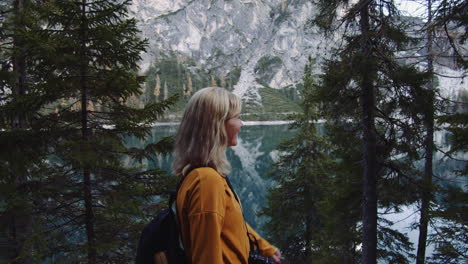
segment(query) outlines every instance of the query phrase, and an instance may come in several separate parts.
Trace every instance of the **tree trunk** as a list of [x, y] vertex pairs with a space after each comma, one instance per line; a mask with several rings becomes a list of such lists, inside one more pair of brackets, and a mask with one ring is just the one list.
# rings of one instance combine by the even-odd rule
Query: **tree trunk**
[[311, 258], [311, 250], [312, 230], [312, 219], [310, 210], [307, 210], [306, 215], [306, 224], [304, 237], [305, 241], [305, 245], [304, 260], [305, 262], [310, 264], [312, 263]]
[[85, 222], [88, 246], [88, 264], [96, 264], [97, 253], [96, 246], [96, 239], [94, 227], [94, 216], [92, 198], [92, 186], [90, 178], [90, 170], [87, 168], [83, 169], [84, 190], [85, 212]]
[[[25, 83], [26, 77], [26, 68], [25, 49], [22, 37], [18, 36], [17, 31], [20, 28], [24, 28], [24, 13], [25, 4], [24, 0], [15, 0], [13, 4], [15, 15], [15, 26], [13, 38], [13, 44], [15, 52], [12, 58], [13, 70], [15, 74], [15, 80], [12, 89], [12, 94], [17, 98], [26, 95], [26, 87]], [[26, 241], [31, 237], [32, 227], [31, 219], [28, 210], [25, 206], [18, 206], [13, 209], [12, 218], [10, 229], [10, 233], [14, 241], [15, 260], [13, 260], [13, 263], [21, 263], [26, 264], [31, 263], [31, 248]], [[14, 174], [14, 185], [18, 188], [22, 188], [27, 181], [27, 169], [16, 161], [11, 164], [13, 166], [12, 170]], [[14, 117], [11, 124], [13, 130], [26, 130], [27, 126], [26, 121], [20, 113]], [[19, 154], [16, 150], [14, 154]], [[28, 196], [27, 192], [25, 195]]]
[[[81, 48], [80, 46], [81, 64], [80, 74], [81, 80], [81, 99], [82, 143], [82, 151], [86, 154], [89, 149], [89, 135], [87, 105], [88, 100], [87, 96], [88, 90], [87, 84], [88, 80], [87, 76], [88, 72], [88, 63], [86, 54], [87, 32], [86, 8], [87, 4], [86, 0], [82, 0], [81, 34]], [[83, 181], [83, 191], [85, 206], [85, 225], [87, 237], [88, 259], [88, 264], [97, 264], [96, 234], [94, 229], [95, 219], [93, 209], [92, 184], [91, 179], [91, 173], [86, 161], [83, 169], [82, 167]]]
[[[363, 227], [363, 236], [362, 259], [362, 264], [376, 264], [377, 254], [377, 193], [376, 189], [377, 185], [376, 173], [377, 171], [375, 121], [375, 116], [374, 112], [375, 106], [375, 93], [371, 78], [373, 69], [369, 66], [365, 66], [361, 76], [362, 80], [361, 84], [362, 92], [361, 100], [363, 115], [362, 125], [363, 131], [363, 157], [364, 161], [363, 180], [363, 211], [362, 215]], [[360, 29], [363, 36], [361, 47], [364, 58], [369, 59], [372, 52], [368, 35], [370, 30], [369, 21], [369, 12], [368, 14], [369, 2], [360, 9]]]
[[[24, 26], [23, 18], [24, 4], [24, 0], [15, 0], [14, 3], [15, 16], [17, 20], [15, 22], [16, 26], [15, 31], [13, 38], [13, 42], [15, 53], [12, 59], [13, 66], [13, 70], [15, 74], [15, 80], [12, 92], [15, 96], [25, 95], [26, 91], [25, 83], [26, 75], [26, 65], [24, 51], [24, 45], [19, 37], [16, 32], [18, 28], [23, 28]], [[18, 115], [14, 118], [12, 126], [13, 129], [25, 129], [25, 123], [24, 118]]]
[[[427, 240], [430, 204], [432, 196], [432, 186], [433, 164], [433, 155], [434, 147], [433, 143], [434, 139], [433, 137], [434, 131], [434, 103], [433, 82], [432, 78], [428, 84], [428, 94], [429, 96], [426, 111], [424, 114], [424, 123], [426, 132], [425, 145], [425, 159], [424, 172], [421, 189], [421, 205], [419, 229], [419, 236], [417, 250], [416, 264], [425, 264], [425, 257]], [[428, 0], [428, 26], [427, 35], [428, 71], [432, 74], [434, 70], [433, 65], [433, 51], [432, 47], [433, 43], [433, 31], [431, 27], [432, 17], [432, 0]]]
[[312, 232], [312, 227], [314, 219], [315, 212], [314, 207], [315, 209], [315, 201], [311, 197], [311, 190], [312, 182], [317, 182], [311, 178], [316, 176], [314, 175], [304, 175], [305, 179], [304, 191], [305, 217], [305, 231], [304, 235], [305, 245], [304, 258], [302, 262], [312, 264], [311, 256], [312, 250], [311, 252], [312, 247], [311, 242], [313, 237]]

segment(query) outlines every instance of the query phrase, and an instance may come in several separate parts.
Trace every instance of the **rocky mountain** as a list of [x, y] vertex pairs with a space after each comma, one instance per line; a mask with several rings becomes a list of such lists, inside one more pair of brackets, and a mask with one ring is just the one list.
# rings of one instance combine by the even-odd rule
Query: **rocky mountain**
[[240, 70], [240, 75], [233, 87], [234, 92], [242, 97], [244, 101], [261, 104], [262, 98], [258, 88], [269, 87], [277, 89], [295, 89], [302, 78], [303, 68], [308, 60], [308, 56], [319, 57], [326, 55], [327, 47], [324, 39], [310, 23], [310, 19], [316, 10], [310, 1], [300, 0], [224, 0], [220, 1], [206, 0], [135, 0], [131, 9], [138, 21], [143, 34], [150, 42], [150, 52], [144, 56], [143, 68], [148, 68], [154, 59], [169, 54], [192, 59], [199, 68], [203, 67], [215, 71], [218, 78], [230, 75], [235, 69]]
[[[142, 66], [143, 70], [149, 70], [148, 93], [153, 99], [163, 93], [163, 88], [168, 89], [170, 94], [177, 90], [186, 96], [200, 87], [213, 85], [222, 86], [233, 91], [243, 99], [248, 113], [276, 111], [289, 112], [297, 109], [294, 102], [301, 84], [304, 66], [310, 56], [320, 64], [321, 58], [327, 57], [333, 42], [325, 39], [311, 22], [316, 10], [312, 1], [304, 0], [134, 0], [130, 11], [137, 20], [144, 37], [150, 41], [149, 52], [145, 54]], [[444, 75], [438, 76], [443, 95], [458, 97], [463, 93], [468, 93], [468, 84], [461, 79], [449, 78], [455, 76], [464, 76], [463, 72], [444, 65], [437, 65], [437, 69]], [[269, 114], [252, 118], [256, 120], [269, 119]], [[274, 104], [273, 110], [267, 107]]]

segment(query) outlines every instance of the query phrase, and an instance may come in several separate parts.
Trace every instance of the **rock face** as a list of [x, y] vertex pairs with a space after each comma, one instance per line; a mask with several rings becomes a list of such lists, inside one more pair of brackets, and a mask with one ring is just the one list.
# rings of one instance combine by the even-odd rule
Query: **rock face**
[[[142, 68], [147, 70], [155, 59], [169, 55], [177, 57], [177, 60], [188, 60], [196, 62], [192, 68], [207, 70], [219, 80], [236, 72], [236, 82], [230, 84], [234, 92], [242, 98], [244, 102], [253, 107], [264, 104], [260, 87], [288, 90], [297, 93], [296, 87], [301, 82], [304, 66], [311, 55], [319, 64], [321, 59], [328, 56], [331, 41], [324, 38], [309, 20], [314, 17], [316, 9], [310, 0], [134, 0], [130, 10], [137, 20], [144, 37], [150, 41], [149, 51], [144, 57]], [[441, 92], [446, 96], [459, 97], [468, 91], [468, 82], [461, 79], [438, 76]], [[450, 72], [450, 76], [464, 76], [463, 71], [453, 69], [449, 66], [437, 66], [439, 71], [445, 73]]]
[[320, 57], [326, 54], [326, 47], [323, 38], [310, 23], [315, 11], [313, 4], [309, 1], [303, 0], [193, 0], [135, 0], [131, 9], [137, 19], [145, 37], [150, 40], [150, 52], [146, 54], [144, 60], [147, 67], [155, 58], [169, 52], [194, 59], [200, 67], [213, 69], [220, 75], [226, 75], [237, 67], [241, 69], [241, 75], [234, 87], [234, 92], [240, 96], [246, 101], [261, 102], [258, 88], [266, 86], [279, 89], [287, 87], [294, 88], [301, 80], [304, 66], [308, 60], [308, 56]]

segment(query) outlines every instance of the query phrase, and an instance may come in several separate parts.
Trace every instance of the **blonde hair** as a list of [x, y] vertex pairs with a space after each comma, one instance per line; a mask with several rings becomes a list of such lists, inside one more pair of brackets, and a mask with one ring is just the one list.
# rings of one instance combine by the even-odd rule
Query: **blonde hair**
[[220, 173], [225, 175], [229, 173], [231, 167], [226, 157], [226, 150], [228, 146], [228, 138], [225, 126], [225, 122], [230, 119], [239, 115], [241, 110], [241, 101], [236, 95], [222, 88], [214, 87], [208, 87], [200, 90], [193, 95], [186, 106], [181, 123], [176, 136], [175, 143], [175, 157], [172, 168], [174, 174], [183, 177], [189, 168], [196, 166], [205, 166], [212, 167]]

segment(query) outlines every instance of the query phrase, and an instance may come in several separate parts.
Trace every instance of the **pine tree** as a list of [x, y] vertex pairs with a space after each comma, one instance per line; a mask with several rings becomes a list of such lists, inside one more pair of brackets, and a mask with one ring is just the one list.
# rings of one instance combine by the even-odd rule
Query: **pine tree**
[[188, 78], [187, 91], [187, 95], [190, 96], [191, 96], [191, 95], [193, 92], [193, 86], [192, 79], [189, 73]]
[[218, 86], [217, 83], [216, 79], [214, 75], [211, 75], [211, 87], [217, 87]]
[[467, 17], [468, 5], [466, 1], [460, 0], [438, 0], [440, 1], [432, 0], [437, 7], [434, 13], [434, 23], [427, 25], [435, 29], [441, 29], [445, 37], [451, 48], [451, 54], [462, 68], [468, 68], [467, 55], [462, 51], [466, 49], [462, 46], [466, 43], [468, 36], [467, 28], [468, 29]]
[[[345, 25], [350, 33], [345, 36], [345, 43], [326, 64], [318, 93], [320, 102], [324, 104], [323, 111], [329, 121], [335, 126], [341, 126], [349, 137], [359, 136], [361, 144], [362, 182], [362, 263], [376, 263], [378, 258], [387, 259], [392, 262], [407, 263], [408, 261], [402, 251], [407, 251], [411, 249], [407, 238], [394, 230], [385, 226], [383, 219], [378, 220], [377, 205], [392, 208], [409, 201], [411, 195], [403, 195], [397, 198], [389, 191], [396, 191], [403, 194], [408, 191], [408, 182], [413, 180], [411, 176], [415, 171], [411, 162], [418, 159], [417, 151], [421, 119], [420, 111], [423, 91], [422, 86], [428, 74], [420, 73], [413, 67], [403, 65], [395, 60], [395, 52], [403, 48], [408, 39], [399, 24], [397, 11], [392, 1], [361, 1], [346, 7], [347, 1], [320, 1], [320, 11], [315, 21], [320, 26], [330, 30], [337, 25]], [[344, 16], [336, 16], [338, 8], [347, 7]], [[391, 237], [399, 241], [392, 245], [386, 243], [393, 240], [384, 237]], [[392, 158], [398, 156], [405, 157], [398, 159]]]
[[[21, 0], [16, 0], [14, 3], [14, 19], [15, 17], [13, 33], [13, 47], [12, 66], [14, 82], [12, 86], [12, 95], [17, 98], [24, 96], [27, 92], [26, 79], [26, 64], [25, 51], [26, 47], [24, 35], [20, 33], [26, 29], [25, 12], [27, 7], [25, 7], [25, 1]], [[28, 202], [23, 200], [24, 204], [16, 207], [13, 218], [12, 231], [16, 245], [16, 256], [24, 256], [24, 263], [28, 263], [27, 259], [30, 253], [30, 249], [27, 245], [27, 236], [31, 234], [31, 220], [28, 215]], [[23, 169], [21, 169], [14, 172], [14, 183], [18, 189], [27, 183], [28, 172]], [[27, 129], [27, 120], [20, 114], [16, 114], [13, 119], [11, 126], [14, 130], [23, 131]]]
[[220, 80], [220, 86], [223, 88], [227, 88], [225, 77], [224, 73], [221, 73]]
[[[83, 224], [86, 241], [87, 263], [123, 261], [121, 254], [131, 258], [136, 227], [134, 217], [141, 214], [138, 211], [139, 202], [128, 198], [149, 195], [148, 191], [155, 188], [149, 185], [158, 179], [151, 175], [143, 174], [137, 170], [123, 167], [119, 159], [126, 155], [139, 159], [149, 156], [155, 150], [147, 146], [146, 150], [126, 149], [122, 135], [132, 135], [142, 139], [148, 134], [152, 123], [171, 102], [151, 103], [140, 109], [125, 106], [126, 100], [133, 95], [139, 94], [143, 78], [136, 76], [135, 72], [140, 53], [144, 50], [146, 42], [138, 39], [135, 20], [125, 18], [129, 1], [90, 1], [82, 0], [79, 4], [72, 1], [55, 2], [53, 11], [49, 16], [49, 26], [60, 29], [50, 34], [57, 40], [57, 52], [63, 54], [71, 60], [63, 64], [53, 64], [62, 74], [61, 78], [71, 82], [64, 91], [69, 94], [77, 94], [81, 111], [77, 113], [63, 111], [62, 115], [69, 115], [69, 124], [76, 124], [74, 132], [63, 136], [63, 142], [58, 142], [56, 155], [70, 170], [69, 176], [70, 183], [76, 186], [79, 196], [83, 203], [79, 208], [83, 213], [83, 217], [77, 220]], [[98, 101], [108, 110], [104, 112], [96, 112], [88, 107], [89, 103]], [[113, 243], [112, 237], [128, 238], [132, 238], [129, 242]]]
[[[435, 112], [434, 107], [435, 101], [434, 94], [434, 82], [431, 78], [427, 85], [427, 104], [424, 113], [424, 125], [426, 132], [424, 143], [424, 173], [421, 185], [421, 203], [419, 229], [419, 233], [417, 249], [416, 264], [424, 264], [425, 262], [429, 218], [430, 206], [432, 200], [433, 190], [433, 185], [432, 181], [433, 173], [434, 133], [434, 116]], [[434, 58], [433, 45], [434, 31], [432, 27], [428, 27], [426, 34], [427, 38], [427, 71], [432, 74], [434, 71]], [[428, 25], [432, 24], [432, 0], [428, 0], [427, 3], [428, 17]]]
[[[436, 232], [433, 236], [441, 239], [442, 251], [435, 254], [437, 259], [445, 261], [444, 254], [454, 259], [459, 259], [460, 255], [448, 250], [450, 244], [444, 237], [443, 232], [450, 238], [450, 228], [441, 227], [447, 224], [442, 222], [461, 221], [456, 217], [452, 218], [450, 214], [440, 213], [446, 205], [437, 201], [434, 197], [445, 197], [446, 201], [452, 201], [448, 196], [445, 185], [449, 185], [452, 192], [463, 193], [457, 187], [443, 179], [433, 180], [433, 152], [440, 151], [434, 143], [434, 131], [441, 128], [444, 122], [450, 123], [452, 113], [444, 114], [442, 109], [438, 107], [443, 101], [452, 104], [453, 100], [441, 98], [437, 90], [436, 82], [432, 79], [428, 82], [423, 116], [425, 130], [424, 145], [424, 169], [420, 189], [421, 214], [418, 227], [420, 232], [419, 236], [416, 263], [423, 264], [426, 260], [426, 250], [428, 235], [428, 228], [430, 224]], [[423, 27], [426, 35], [425, 42], [427, 53], [426, 58], [427, 72], [435, 76], [439, 75], [433, 64], [444, 62], [453, 67], [466, 67], [466, 59], [460, 51], [461, 46], [465, 43], [467, 23], [463, 18], [468, 7], [464, 1], [445, 1], [427, 0], [427, 21]], [[460, 242], [455, 239], [451, 243], [456, 247]], [[452, 208], [451, 213], [456, 208], [463, 209], [453, 205], [447, 205]], [[461, 126], [459, 131], [467, 130]], [[435, 122], [437, 120], [442, 121], [442, 124]], [[456, 63], [451, 63], [452, 58]], [[453, 154], [461, 150], [456, 150]], [[437, 215], [441, 218], [435, 217]]]
[[284, 12], [286, 11], [286, 0], [282, 0], [281, 5], [281, 11]]
[[297, 135], [281, 143], [279, 150], [285, 152], [275, 165], [274, 178], [278, 183], [277, 187], [270, 190], [268, 204], [263, 213], [272, 218], [265, 227], [274, 242], [281, 248], [287, 263], [309, 263], [319, 257], [322, 252], [324, 238], [321, 234], [321, 227], [327, 220], [322, 219], [319, 209], [320, 205], [323, 200], [325, 185], [334, 175], [330, 173], [333, 162], [329, 155], [330, 147], [324, 138], [318, 135], [315, 105], [310, 103], [310, 96], [314, 86], [310, 65], [307, 65], [305, 69], [302, 107], [303, 113], [294, 116], [294, 123], [290, 128], [299, 130]]
[[35, 226], [31, 216], [33, 209], [33, 198], [32, 193], [37, 187], [33, 184], [44, 165], [43, 158], [45, 154], [44, 141], [44, 131], [33, 130], [35, 113], [45, 102], [33, 94], [35, 89], [31, 85], [42, 77], [37, 74], [37, 69], [30, 69], [33, 62], [31, 58], [37, 51], [40, 46], [41, 40], [34, 37], [34, 32], [38, 26], [40, 19], [34, 11], [36, 5], [34, 1], [20, 0], [2, 2], [0, 6], [0, 88], [0, 143], [1, 147], [0, 164], [0, 182], [1, 194], [0, 199], [2, 203], [0, 222], [2, 227], [0, 236], [8, 243], [2, 245], [0, 252], [7, 252], [6, 257], [13, 263], [32, 263], [32, 246], [30, 238], [34, 232]]
[[440, 126], [444, 126], [447, 131], [449, 146], [448, 150], [444, 153], [446, 161], [452, 160], [462, 164], [452, 172], [453, 177], [449, 179], [442, 179], [438, 176], [433, 187], [434, 194], [437, 198], [431, 208], [430, 213], [429, 224], [433, 231], [427, 240], [436, 247], [435, 248], [431, 258], [426, 262], [433, 264], [449, 263], [450, 264], [461, 263], [467, 259], [467, 255], [468, 247], [466, 241], [467, 241], [468, 227], [466, 223], [466, 215], [468, 200], [466, 199], [467, 195], [465, 188], [466, 178], [468, 171], [467, 161], [464, 155], [468, 145], [468, 98], [465, 93], [465, 96], [454, 100], [449, 100], [450, 104], [449, 111], [441, 114], [437, 116], [436, 121]]
[[168, 100], [169, 96], [168, 88], [167, 83], [165, 80], [163, 89], [164, 95], [164, 100]]
[[153, 95], [155, 96], [156, 100], [157, 102], [159, 97], [160, 96], [161, 84], [161, 83], [160, 79], [159, 74], [157, 74], [156, 79], [156, 84], [154, 88]]
[[[30, 132], [22, 134], [21, 141], [31, 143], [44, 139], [40, 152], [24, 152], [27, 158], [34, 157], [32, 162], [23, 165], [33, 164], [30, 174], [34, 191], [28, 199], [34, 203], [32, 210], [38, 230], [29, 239], [34, 242], [34, 257], [38, 262], [51, 258], [59, 262], [70, 261], [75, 262], [102, 263], [131, 262], [137, 238], [142, 226], [149, 219], [142, 213], [143, 206], [152, 200], [153, 195], [162, 193], [173, 179], [162, 176], [163, 172], [157, 169], [147, 170], [141, 167], [124, 167], [123, 160], [131, 157], [136, 165], [143, 160], [154, 158], [158, 152], [164, 153], [170, 145], [170, 139], [147, 145], [142, 149], [126, 147], [125, 138], [134, 137], [142, 140], [149, 134], [153, 122], [177, 99], [176, 95], [163, 102], [146, 104], [142, 109], [126, 105], [129, 99], [140, 94], [140, 88], [144, 78], [137, 75], [137, 63], [146, 45], [145, 41], [138, 38], [135, 20], [126, 18], [129, 1], [83, 1], [52, 1], [40, 2], [29, 12], [43, 18], [38, 25], [33, 27], [28, 37], [33, 45], [25, 56], [27, 61], [31, 61], [28, 68], [30, 92], [22, 97], [4, 96], [1, 112], [2, 128], [18, 109], [21, 102], [31, 116]], [[19, 168], [9, 167], [8, 155], [2, 151], [1, 167], [17, 173]], [[3, 143], [15, 136], [9, 127], [0, 135]], [[14, 72], [7, 67], [9, 63], [2, 63], [2, 82], [9, 84], [3, 73]], [[8, 186], [9, 173], [1, 175], [3, 187]], [[9, 196], [14, 203], [17, 196], [22, 197], [19, 191], [12, 191]], [[66, 106], [54, 108], [65, 99], [70, 102]]]

